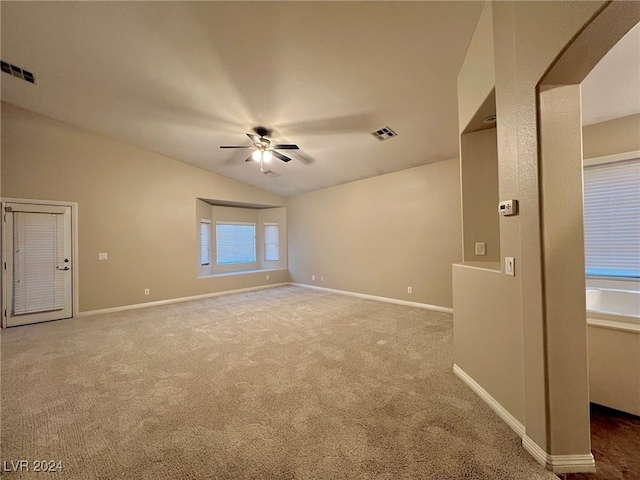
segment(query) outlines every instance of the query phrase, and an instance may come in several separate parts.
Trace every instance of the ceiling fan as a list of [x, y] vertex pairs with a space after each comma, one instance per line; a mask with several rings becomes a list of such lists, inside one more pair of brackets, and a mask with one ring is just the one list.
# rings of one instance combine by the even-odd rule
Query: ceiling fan
[[298, 146], [294, 144], [272, 144], [267, 137], [271, 133], [266, 127], [254, 127], [255, 134], [251, 133], [245, 133], [253, 143], [251, 146], [219, 146], [223, 149], [249, 149], [255, 151], [245, 160], [248, 161], [254, 160], [260, 162], [261, 172], [268, 174], [276, 173], [269, 170], [264, 170], [264, 163], [270, 162], [271, 158], [275, 157], [284, 162], [288, 162], [292, 159], [280, 153], [275, 149], [298, 150]]

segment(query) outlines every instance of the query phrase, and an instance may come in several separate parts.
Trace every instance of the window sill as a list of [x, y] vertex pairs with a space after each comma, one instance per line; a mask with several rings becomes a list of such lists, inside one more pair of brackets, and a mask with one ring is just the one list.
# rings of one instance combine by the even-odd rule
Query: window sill
[[281, 271], [286, 271], [286, 268], [275, 268], [273, 269], [261, 269], [247, 270], [232, 272], [219, 273], [215, 274], [199, 275], [196, 279], [202, 279], [224, 277], [235, 276], [240, 275], [261, 273], [265, 273]]

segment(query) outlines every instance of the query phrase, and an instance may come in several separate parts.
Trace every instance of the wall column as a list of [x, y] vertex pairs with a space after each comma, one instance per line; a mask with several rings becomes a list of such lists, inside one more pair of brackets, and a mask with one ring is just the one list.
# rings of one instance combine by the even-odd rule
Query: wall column
[[[555, 472], [572, 471], [570, 467], [575, 464], [586, 467], [594, 462], [590, 449], [590, 438], [585, 294], [582, 174], [582, 135], [580, 85], [546, 86], [540, 91], [540, 203], [542, 242], [542, 274], [547, 386], [548, 440], [547, 453], [551, 458], [551, 466]], [[562, 464], [554, 465], [553, 456], [563, 455]]]

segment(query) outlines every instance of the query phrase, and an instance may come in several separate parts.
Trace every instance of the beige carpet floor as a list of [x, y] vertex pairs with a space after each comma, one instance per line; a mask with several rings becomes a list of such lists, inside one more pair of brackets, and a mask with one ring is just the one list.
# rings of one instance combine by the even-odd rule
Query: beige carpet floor
[[2, 472], [5, 478], [108, 479], [418, 479], [558, 479], [538, 465], [521, 447], [519, 438], [471, 391], [452, 374], [452, 315], [289, 286], [124, 312], [8, 329], [2, 333], [1, 412], [2, 459], [11, 470], [11, 461], [51, 460], [64, 462], [62, 472], [46, 474]]

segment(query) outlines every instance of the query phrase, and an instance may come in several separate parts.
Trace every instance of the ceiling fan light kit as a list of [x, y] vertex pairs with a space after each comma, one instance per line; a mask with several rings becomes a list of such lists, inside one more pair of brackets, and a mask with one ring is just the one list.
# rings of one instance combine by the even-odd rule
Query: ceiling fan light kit
[[269, 163], [273, 155], [270, 150], [265, 150], [257, 149], [259, 150], [255, 150], [251, 157], [254, 161], [259, 161], [257, 162], [263, 161]]
[[276, 149], [283, 149], [296, 150], [300, 148], [294, 144], [272, 144], [267, 137], [271, 133], [266, 127], [256, 127], [254, 130], [255, 134], [251, 133], [246, 133], [253, 144], [249, 146], [219, 146], [223, 149], [236, 148], [255, 150], [252, 154], [246, 161], [254, 160], [260, 163], [260, 168], [262, 172], [270, 176], [280, 176], [275, 172], [264, 169], [264, 163], [269, 163], [273, 156], [284, 162], [290, 162], [290, 158], [276, 151]]

